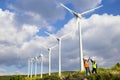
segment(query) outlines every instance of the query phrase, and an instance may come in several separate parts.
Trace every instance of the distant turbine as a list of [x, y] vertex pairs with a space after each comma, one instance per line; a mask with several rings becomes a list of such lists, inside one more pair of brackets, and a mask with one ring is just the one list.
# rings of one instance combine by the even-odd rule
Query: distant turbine
[[80, 70], [83, 71], [84, 70], [83, 61], [83, 57], [82, 44], [82, 38], [81, 31], [80, 20], [84, 14], [86, 14], [95, 10], [101, 7], [102, 7], [102, 5], [98, 7], [91, 9], [82, 13], [81, 14], [74, 11], [65, 6], [64, 4], [60, 3], [60, 5], [66, 9], [77, 18], [77, 24], [78, 28], [79, 40], [79, 47], [80, 51], [79, 49], [80, 59], [80, 63], [81, 61], [80, 66]]
[[42, 46], [47, 49], [48, 49], [49, 59], [49, 77], [51, 74], [51, 50], [55, 48], [56, 47], [58, 46], [56, 45], [50, 48], [45, 47], [47, 46]]
[[31, 69], [30, 72], [31, 70], [31, 75], [30, 75], [32, 79], [32, 71], [34, 58], [31, 58], [30, 61], [31, 67], [30, 65]]
[[48, 48], [49, 56], [49, 75], [51, 75], [51, 50], [57, 46], [56, 44], [55, 46], [54, 46], [50, 48]]
[[58, 41], [58, 47], [59, 59], [59, 76], [61, 76], [61, 40], [71, 34], [69, 33], [61, 37], [59, 37], [59, 38], [47, 32], [44, 32], [47, 34]]
[[28, 61], [28, 78], [30, 74], [30, 63], [31, 63], [29, 58]]
[[42, 79], [43, 71], [43, 54], [41, 54], [38, 56], [38, 60], [40, 60], [40, 69], [41, 71], [40, 76]]
[[34, 58], [35, 62], [35, 78], [37, 73], [37, 68], [38, 58], [36, 57]]

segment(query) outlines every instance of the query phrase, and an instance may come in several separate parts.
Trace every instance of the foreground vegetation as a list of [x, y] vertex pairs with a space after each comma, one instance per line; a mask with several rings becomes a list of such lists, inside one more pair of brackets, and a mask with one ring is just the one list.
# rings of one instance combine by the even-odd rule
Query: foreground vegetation
[[52, 73], [51, 76], [48, 76], [48, 74], [44, 74], [42, 79], [39, 77], [41, 75], [36, 76], [38, 77], [34, 77], [31, 79], [32, 78], [27, 78], [26, 75], [21, 75], [7, 76], [1, 76], [0, 79], [1, 80], [120, 80], [120, 63], [117, 63], [116, 65], [109, 69], [99, 68], [98, 70], [98, 74], [92, 74], [87, 77], [85, 76], [85, 72], [74, 71], [62, 72], [62, 76], [60, 77], [58, 77], [58, 73]]

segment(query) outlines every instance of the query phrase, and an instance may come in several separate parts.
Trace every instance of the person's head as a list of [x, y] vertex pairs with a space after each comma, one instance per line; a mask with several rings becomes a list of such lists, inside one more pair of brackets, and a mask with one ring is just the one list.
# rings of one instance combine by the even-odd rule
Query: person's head
[[87, 62], [89, 61], [86, 59], [84, 59], [84, 63]]

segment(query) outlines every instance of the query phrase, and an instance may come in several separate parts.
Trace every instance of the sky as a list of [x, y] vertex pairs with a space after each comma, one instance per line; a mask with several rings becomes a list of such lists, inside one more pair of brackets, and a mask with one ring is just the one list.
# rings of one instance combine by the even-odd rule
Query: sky
[[[62, 48], [61, 52], [62, 58], [62, 71], [79, 71], [80, 67], [79, 56], [79, 47], [78, 36], [77, 31], [75, 30], [77, 26], [76, 23], [76, 18], [59, 4], [60, 2], [78, 13], [81, 13], [90, 9], [103, 5], [104, 6], [90, 13], [83, 15], [81, 21], [82, 34], [83, 56], [86, 58], [90, 57], [95, 59], [98, 65], [98, 67], [103, 68], [109, 68], [111, 67], [118, 62], [120, 62], [120, 27], [120, 4], [119, 6], [120, 1], [118, 0], [0, 0], [0, 75], [26, 74], [27, 74], [27, 61], [31, 58], [37, 56], [41, 53], [44, 55], [44, 73], [48, 73], [48, 51], [43, 46], [47, 47], [48, 48], [55, 46], [58, 42], [50, 36], [49, 36], [44, 32], [46, 31], [52, 34], [57, 37], [62, 37], [62, 36], [72, 32], [74, 32], [62, 39]], [[58, 72], [58, 47], [57, 47], [53, 49], [52, 50], [52, 72]], [[40, 73], [40, 71], [38, 68], [38, 73]]]

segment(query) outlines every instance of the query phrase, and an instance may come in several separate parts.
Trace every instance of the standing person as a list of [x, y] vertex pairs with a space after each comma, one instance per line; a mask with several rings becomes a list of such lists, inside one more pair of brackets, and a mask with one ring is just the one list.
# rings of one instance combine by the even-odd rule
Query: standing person
[[85, 70], [86, 70], [86, 76], [88, 76], [88, 72], [90, 74], [89, 62], [88, 64], [89, 60], [88, 58], [88, 60], [83, 58]]
[[95, 60], [90, 59], [92, 63], [92, 73], [96, 73], [97, 75], [97, 65]]

